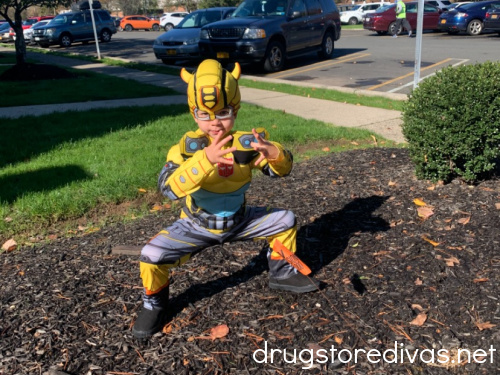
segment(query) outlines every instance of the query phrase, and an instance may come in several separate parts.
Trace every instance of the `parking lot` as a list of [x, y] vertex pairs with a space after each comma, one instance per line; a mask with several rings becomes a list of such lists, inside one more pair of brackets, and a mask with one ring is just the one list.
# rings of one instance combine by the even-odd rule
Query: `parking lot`
[[[300, 81], [315, 84], [385, 92], [408, 93], [413, 88], [416, 50], [416, 38], [400, 37], [396, 39], [386, 36], [381, 36], [366, 30], [347, 30], [343, 29], [341, 38], [335, 45], [334, 57], [329, 60], [321, 60], [314, 54], [288, 61], [285, 70], [277, 73], [264, 75], [260, 70], [250, 66], [243, 66], [243, 75], [256, 76], [281, 79], [292, 82]], [[499, 60], [498, 50], [500, 45], [500, 35], [493, 33], [472, 37], [465, 34], [457, 35], [429, 32], [422, 35], [422, 43], [420, 77], [424, 78], [449, 65], [471, 64], [479, 62]], [[153, 54], [152, 46], [154, 39], [163, 32], [135, 31], [131, 32], [119, 32], [113, 36], [111, 43], [99, 44], [102, 56], [117, 57], [134, 61], [158, 64], [163, 64]], [[92, 42], [87, 45], [76, 44], [67, 49], [68, 51], [96, 55], [96, 47]], [[175, 66], [196, 67], [196, 62], [178, 61]], [[58, 46], [53, 49], [62, 50]]]

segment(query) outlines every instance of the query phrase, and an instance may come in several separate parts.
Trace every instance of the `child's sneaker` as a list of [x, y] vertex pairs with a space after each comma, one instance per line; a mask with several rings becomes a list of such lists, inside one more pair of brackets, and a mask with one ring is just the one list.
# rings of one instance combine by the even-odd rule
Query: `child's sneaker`
[[319, 289], [320, 282], [317, 280], [308, 276], [298, 273], [294, 273], [291, 277], [284, 279], [276, 279], [271, 277], [269, 280], [269, 287], [272, 289], [282, 290], [289, 291], [297, 293], [304, 293], [314, 291]]
[[412, 37], [412, 31], [409, 31], [408, 36], [408, 37]]

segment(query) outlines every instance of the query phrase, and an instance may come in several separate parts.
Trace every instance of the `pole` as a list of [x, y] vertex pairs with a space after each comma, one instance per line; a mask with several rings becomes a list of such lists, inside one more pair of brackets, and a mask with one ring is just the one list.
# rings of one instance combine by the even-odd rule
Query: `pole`
[[424, 0], [418, 0], [417, 9], [417, 25], [415, 54], [414, 75], [414, 84], [412, 88], [417, 89], [420, 78], [421, 57], [422, 41], [423, 28]]
[[88, 0], [89, 2], [89, 6], [91, 17], [93, 28], [96, 46], [97, 52], [98, 61], [99, 60], [101, 59], [99, 44], [99, 43], [95, 22], [93, 11], [93, 5], [92, 7], [93, 0]]

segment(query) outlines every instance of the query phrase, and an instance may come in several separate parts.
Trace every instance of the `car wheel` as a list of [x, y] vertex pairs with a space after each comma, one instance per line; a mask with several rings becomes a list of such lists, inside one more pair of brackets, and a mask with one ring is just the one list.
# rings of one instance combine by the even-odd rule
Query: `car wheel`
[[389, 26], [388, 33], [390, 33], [392, 35], [396, 34], [399, 35], [402, 31], [402, 25], [398, 28], [397, 32], [395, 32], [396, 22], [392, 22]]
[[328, 59], [332, 57], [334, 50], [334, 38], [332, 32], [328, 31], [324, 35], [321, 47], [321, 51], [318, 54], [320, 58], [324, 59]]
[[358, 24], [358, 19], [355, 17], [353, 17], [349, 19], [348, 24], [350, 25], [354, 25]]
[[159, 31], [160, 28], [158, 24], [154, 24], [152, 27], [152, 30], [155, 31]]
[[164, 30], [167, 31], [171, 30], [174, 26], [173, 24], [169, 23], [168, 23], [164, 26]]
[[66, 47], [64, 48], [70, 47], [72, 42], [71, 37], [69, 34], [62, 34], [59, 39], [59, 43], [61, 47]]
[[102, 30], [100, 38], [101, 42], [106, 43], [106, 42], [110, 42], [111, 38], [111, 34], [109, 30], [105, 29], [106, 30]]
[[268, 46], [264, 60], [264, 70], [267, 72], [277, 72], [283, 69], [285, 61], [285, 49], [283, 44], [277, 41], [272, 41]]
[[125, 31], [130, 32], [134, 29], [133, 28], [130, 24], [127, 24], [125, 27]]
[[483, 29], [483, 24], [480, 20], [476, 19], [474, 19], [468, 24], [467, 29], [467, 33], [472, 36], [480, 35]]

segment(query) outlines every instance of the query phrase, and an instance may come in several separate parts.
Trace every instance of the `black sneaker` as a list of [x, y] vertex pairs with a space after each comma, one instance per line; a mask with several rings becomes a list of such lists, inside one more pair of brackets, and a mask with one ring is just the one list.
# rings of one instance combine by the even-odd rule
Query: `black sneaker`
[[165, 322], [166, 315], [167, 309], [165, 308], [155, 306], [152, 310], [148, 309], [143, 306], [134, 325], [132, 329], [132, 334], [137, 338], [142, 339], [147, 338], [153, 335], [158, 332], [162, 329]]
[[269, 287], [272, 289], [282, 290], [289, 291], [297, 293], [304, 293], [314, 291], [319, 289], [320, 283], [318, 280], [302, 274], [297, 273], [286, 279], [276, 279], [271, 277], [269, 280]]

